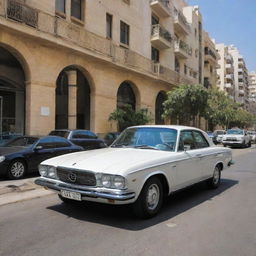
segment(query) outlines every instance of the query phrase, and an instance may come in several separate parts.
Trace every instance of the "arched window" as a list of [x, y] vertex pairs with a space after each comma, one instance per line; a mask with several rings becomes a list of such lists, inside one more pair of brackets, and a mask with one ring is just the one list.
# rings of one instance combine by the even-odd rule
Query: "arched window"
[[119, 108], [126, 104], [127, 104], [131, 105], [134, 110], [136, 109], [136, 98], [133, 90], [131, 84], [127, 82], [123, 82], [120, 86], [117, 93], [117, 107], [119, 107]]
[[166, 99], [166, 93], [164, 92], [159, 92], [156, 99], [155, 108], [155, 124], [164, 124], [164, 119], [162, 117], [163, 112], [164, 114], [164, 109], [163, 104]]

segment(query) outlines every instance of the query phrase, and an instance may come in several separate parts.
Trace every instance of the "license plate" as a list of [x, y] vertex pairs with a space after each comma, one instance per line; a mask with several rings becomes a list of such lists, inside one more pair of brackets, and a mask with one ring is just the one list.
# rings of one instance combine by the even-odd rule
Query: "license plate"
[[61, 190], [61, 195], [62, 197], [75, 200], [79, 201], [83, 200], [81, 198], [81, 194], [77, 192], [73, 192], [64, 190]]

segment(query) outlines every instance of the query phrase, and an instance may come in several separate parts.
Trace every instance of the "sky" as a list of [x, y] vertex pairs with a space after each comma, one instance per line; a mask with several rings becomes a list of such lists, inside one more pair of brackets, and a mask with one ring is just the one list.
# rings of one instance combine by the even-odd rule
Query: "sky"
[[187, 0], [188, 5], [198, 5], [203, 18], [203, 25], [205, 30], [210, 33], [210, 37], [215, 39], [217, 43], [223, 43], [227, 45], [233, 44], [239, 49], [240, 53], [245, 59], [246, 64], [249, 71], [256, 71], [256, 0]]

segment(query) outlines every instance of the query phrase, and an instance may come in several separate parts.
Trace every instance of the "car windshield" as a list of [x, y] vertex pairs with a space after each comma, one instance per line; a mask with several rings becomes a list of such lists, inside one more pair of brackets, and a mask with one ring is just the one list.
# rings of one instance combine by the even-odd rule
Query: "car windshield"
[[53, 130], [55, 131], [51, 131], [49, 135], [53, 136], [57, 136], [61, 137], [68, 138], [69, 132], [64, 130]]
[[3, 145], [6, 147], [29, 147], [39, 140], [39, 138], [33, 137], [19, 137], [7, 142], [7, 143]]
[[231, 129], [227, 131], [227, 134], [233, 135], [231, 134], [238, 135], [243, 135], [243, 130], [237, 130]]
[[168, 128], [163, 128], [139, 127], [137, 128], [129, 128], [124, 131], [121, 134], [111, 147], [129, 147], [143, 149], [150, 149], [168, 151], [174, 151], [176, 146], [177, 136], [177, 130]]

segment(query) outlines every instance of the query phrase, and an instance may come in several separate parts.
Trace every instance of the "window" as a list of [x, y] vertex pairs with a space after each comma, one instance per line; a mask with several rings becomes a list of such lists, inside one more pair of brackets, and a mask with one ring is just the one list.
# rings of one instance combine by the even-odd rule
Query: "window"
[[184, 74], [187, 74], [187, 67], [184, 63]]
[[179, 149], [178, 149], [179, 151], [190, 150], [195, 149], [196, 147], [194, 139], [192, 132], [193, 131], [182, 131], [180, 137], [179, 145]]
[[55, 149], [56, 148], [70, 147], [71, 145], [66, 139], [62, 138], [57, 138], [57, 137], [53, 139]]
[[82, 0], [71, 0], [71, 16], [76, 18], [80, 20], [82, 20]]
[[159, 18], [157, 16], [153, 15], [151, 17], [151, 23], [152, 25], [156, 25], [159, 24]]
[[209, 145], [207, 141], [203, 135], [202, 136], [201, 132], [195, 131], [193, 131], [193, 135], [195, 140], [196, 146], [197, 149], [209, 147]]
[[57, 12], [65, 13], [65, 0], [55, 0], [55, 8]]
[[97, 139], [97, 137], [93, 132], [89, 131], [75, 131], [74, 133], [73, 131], [72, 138], [75, 139]]
[[151, 61], [152, 59], [155, 63], [159, 63], [159, 50], [153, 47], [151, 47]]
[[120, 22], [120, 41], [122, 44], [129, 45], [129, 25], [128, 25], [125, 23], [121, 21]]
[[112, 18], [113, 20], [112, 15], [108, 14], [107, 14], [106, 15], [106, 37], [110, 39], [112, 39]]
[[41, 139], [40, 139], [38, 144], [36, 145], [38, 146], [42, 146], [44, 150], [45, 149], [48, 149], [55, 148], [54, 137], [46, 137]]

